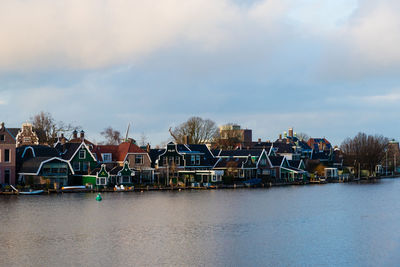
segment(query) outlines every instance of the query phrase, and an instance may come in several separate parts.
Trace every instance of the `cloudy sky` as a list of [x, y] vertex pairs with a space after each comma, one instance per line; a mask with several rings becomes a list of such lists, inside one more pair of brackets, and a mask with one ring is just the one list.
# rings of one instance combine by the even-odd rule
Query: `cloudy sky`
[[168, 127], [175, 126], [194, 115], [212, 119], [219, 124], [234, 122], [253, 130], [253, 139], [272, 140], [289, 127], [316, 137], [325, 136], [336, 144], [360, 131], [400, 139], [400, 15], [400, 1], [392, 0], [141, 0], [2, 0], [0, 11], [0, 119], [10, 127], [16, 127], [41, 110], [50, 112], [55, 119], [83, 126], [89, 138], [100, 141], [99, 132], [108, 125], [125, 132], [128, 123], [134, 125], [130, 135], [138, 140], [143, 132], [154, 146], [168, 139]]

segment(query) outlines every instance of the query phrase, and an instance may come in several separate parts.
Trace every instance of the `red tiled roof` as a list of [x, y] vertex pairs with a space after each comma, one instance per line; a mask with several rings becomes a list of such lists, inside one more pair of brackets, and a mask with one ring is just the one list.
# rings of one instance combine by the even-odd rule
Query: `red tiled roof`
[[93, 152], [96, 153], [97, 157], [99, 161], [102, 161], [101, 153], [111, 153], [112, 155], [112, 161], [124, 161], [125, 158], [128, 153], [148, 153], [142, 149], [135, 144], [134, 144], [130, 142], [124, 142], [119, 145], [98, 145], [94, 147]]

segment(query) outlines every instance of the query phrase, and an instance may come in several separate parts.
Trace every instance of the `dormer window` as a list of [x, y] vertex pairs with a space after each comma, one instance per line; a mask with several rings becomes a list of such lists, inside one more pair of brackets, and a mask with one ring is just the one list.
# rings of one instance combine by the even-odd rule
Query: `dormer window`
[[135, 158], [135, 164], [140, 165], [144, 164], [143, 163], [143, 155], [136, 155]]
[[107, 163], [108, 162], [112, 162], [112, 154], [110, 153], [102, 153], [103, 162]]
[[79, 151], [79, 159], [85, 159], [86, 157], [86, 151], [83, 149]]

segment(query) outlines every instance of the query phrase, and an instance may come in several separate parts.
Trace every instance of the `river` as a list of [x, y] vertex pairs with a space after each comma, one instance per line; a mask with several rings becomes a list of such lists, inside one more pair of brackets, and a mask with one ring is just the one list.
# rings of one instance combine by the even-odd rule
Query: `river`
[[0, 266], [295, 266], [400, 266], [400, 179], [387, 179], [371, 184], [336, 184], [276, 187], [265, 189], [204, 190], [164, 192], [110, 193], [103, 194], [103, 202], [95, 201], [96, 194], [69, 194], [34, 196], [0, 196]]

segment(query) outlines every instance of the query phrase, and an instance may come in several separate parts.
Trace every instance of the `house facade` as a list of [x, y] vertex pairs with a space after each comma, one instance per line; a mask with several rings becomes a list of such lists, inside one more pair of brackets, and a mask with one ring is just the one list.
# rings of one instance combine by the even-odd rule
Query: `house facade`
[[37, 135], [33, 130], [33, 127], [31, 123], [23, 123], [21, 128], [16, 136], [16, 145], [17, 147], [35, 145], [39, 145], [39, 139]]
[[70, 185], [72, 181], [70, 179], [74, 174], [74, 170], [68, 161], [61, 158], [58, 151], [55, 148], [47, 146], [35, 145], [37, 146], [24, 146], [17, 149], [18, 158], [17, 161], [17, 165], [18, 183], [33, 186], [38, 186], [58, 189], [63, 186]]
[[6, 184], [15, 185], [16, 181], [16, 148], [15, 131], [10, 130], [6, 128], [4, 123], [1, 123], [0, 126], [0, 184]]

